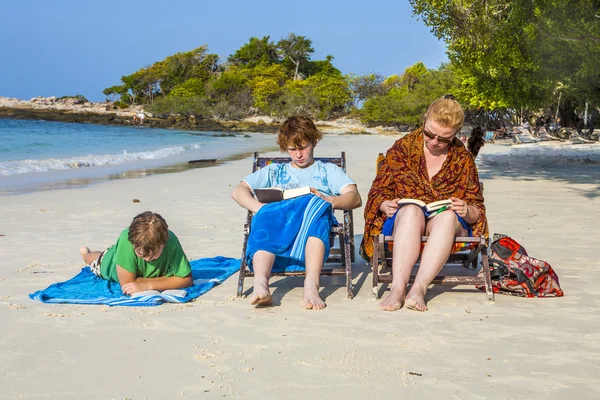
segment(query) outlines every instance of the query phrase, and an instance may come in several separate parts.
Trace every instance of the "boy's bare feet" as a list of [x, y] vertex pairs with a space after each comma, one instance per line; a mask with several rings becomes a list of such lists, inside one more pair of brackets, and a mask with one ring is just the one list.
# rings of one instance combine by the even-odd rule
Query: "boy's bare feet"
[[389, 294], [387, 295], [379, 305], [380, 309], [383, 311], [395, 311], [401, 309], [403, 305], [406, 294], [406, 288], [392, 287]]
[[272, 304], [272, 295], [271, 295], [268, 287], [268, 283], [266, 284], [258, 282], [255, 282], [254, 288], [252, 293], [249, 297], [248, 300], [251, 305], [260, 306], [267, 306]]
[[426, 290], [420, 288], [415, 286], [413, 286], [410, 291], [407, 297], [406, 301], [406, 305], [408, 309], [422, 312], [427, 311], [427, 306], [424, 299], [426, 292]]
[[83, 259], [83, 261], [87, 263], [86, 256], [92, 251], [89, 248], [84, 246], [80, 248], [80, 253]]
[[303, 302], [305, 308], [312, 310], [320, 310], [325, 308], [326, 306], [325, 302], [321, 299], [319, 295], [318, 286], [313, 282], [305, 281], [304, 287]]

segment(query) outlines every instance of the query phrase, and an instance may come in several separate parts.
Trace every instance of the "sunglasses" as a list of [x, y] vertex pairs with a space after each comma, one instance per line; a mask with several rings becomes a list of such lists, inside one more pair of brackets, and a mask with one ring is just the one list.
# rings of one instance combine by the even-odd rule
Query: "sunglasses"
[[433, 134], [425, 129], [424, 127], [423, 130], [423, 134], [429, 138], [430, 139], [436, 139], [441, 143], [448, 144], [452, 143], [453, 140], [455, 136], [454, 134], [451, 138], [445, 138], [441, 137], [438, 135]]

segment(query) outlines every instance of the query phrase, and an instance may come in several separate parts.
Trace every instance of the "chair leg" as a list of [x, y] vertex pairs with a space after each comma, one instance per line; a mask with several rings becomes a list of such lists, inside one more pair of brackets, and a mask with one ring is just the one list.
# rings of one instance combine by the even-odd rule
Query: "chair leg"
[[379, 235], [374, 237], [373, 250], [373, 256], [371, 257], [372, 275], [372, 293], [376, 300], [379, 298], [378, 291], [379, 290], [378, 286], [379, 280], [378, 281], [379, 275], [380, 260], [379, 249], [379, 241], [383, 239], [383, 235]]
[[[247, 264], [246, 259], [246, 251], [250, 228], [251, 224], [252, 216], [251, 212], [248, 212], [247, 221], [244, 227], [244, 242], [242, 248], [239, 277], [238, 280], [237, 294], [237, 298], [242, 297], [244, 280], [246, 273]], [[257, 156], [257, 153], [254, 154]]]
[[340, 248], [342, 255], [342, 262], [346, 272], [346, 280], [347, 298], [352, 300], [354, 296], [353, 292], [352, 275], [352, 267], [351, 244], [349, 228], [348, 224], [344, 223], [344, 232], [340, 235], [339, 239], [340, 243]]
[[244, 257], [242, 257], [242, 260], [240, 264], [240, 269], [238, 281], [237, 292], [237, 298], [238, 298], [242, 297], [243, 291], [244, 280], [245, 276], [246, 264]]
[[485, 288], [489, 303], [490, 302], [494, 302], [495, 300], [494, 294], [492, 286], [490, 267], [489, 265], [487, 247], [483, 247], [481, 252], [482, 258], [482, 266], [484, 274], [485, 284]]

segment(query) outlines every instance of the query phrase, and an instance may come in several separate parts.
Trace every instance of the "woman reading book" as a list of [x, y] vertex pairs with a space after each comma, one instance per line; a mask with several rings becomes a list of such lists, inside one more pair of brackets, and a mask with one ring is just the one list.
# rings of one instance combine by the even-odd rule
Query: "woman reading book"
[[[407, 308], [422, 311], [427, 310], [425, 298], [428, 287], [448, 259], [456, 236], [483, 235], [487, 237], [487, 223], [482, 192], [473, 156], [456, 136], [463, 122], [464, 112], [459, 103], [451, 98], [440, 98], [433, 102], [425, 113], [423, 126], [400, 139], [390, 148], [379, 166], [376, 177], [369, 192], [364, 214], [365, 218], [364, 236], [361, 246], [361, 256], [369, 261], [373, 253], [373, 236], [383, 233], [394, 237], [392, 265], [393, 279], [390, 292], [379, 305], [382, 310], [391, 311], [398, 310], [406, 303]], [[399, 206], [398, 201], [405, 198], [417, 199], [427, 203], [448, 199], [452, 202], [449, 209], [428, 218], [421, 207], [414, 204]], [[420, 267], [410, 291], [406, 293], [411, 271], [420, 254], [422, 234], [430, 236], [421, 254]]]
[[[269, 277], [272, 270], [285, 270], [290, 267], [306, 270], [303, 300], [306, 309], [323, 309], [325, 304], [319, 295], [319, 285], [321, 268], [329, 253], [329, 236], [332, 220], [332, 209], [350, 210], [361, 206], [362, 202], [354, 181], [346, 175], [343, 169], [334, 164], [321, 162], [314, 159], [314, 148], [322, 136], [310, 118], [303, 116], [294, 116], [287, 119], [280, 128], [277, 141], [282, 152], [287, 152], [292, 160], [287, 164], [270, 164], [247, 176], [237, 185], [232, 194], [232, 198], [242, 207], [255, 213], [252, 223], [246, 254], [248, 265], [254, 272], [254, 287], [249, 299], [251, 305], [262, 306], [271, 304], [271, 295], [269, 289]], [[263, 203], [253, 196], [254, 190], [277, 187], [285, 190], [306, 187], [310, 187], [311, 194], [268, 204]], [[314, 214], [305, 226], [302, 218], [310, 212]], [[297, 247], [287, 246], [291, 243], [297, 243], [302, 250], [296, 251]]]

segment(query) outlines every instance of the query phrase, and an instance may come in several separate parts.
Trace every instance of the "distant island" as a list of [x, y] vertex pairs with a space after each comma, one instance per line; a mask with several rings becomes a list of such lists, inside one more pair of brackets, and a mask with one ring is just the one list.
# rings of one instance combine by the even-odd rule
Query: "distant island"
[[[133, 117], [141, 113], [145, 115], [143, 125], [152, 128], [174, 129], [225, 132], [253, 132], [276, 133], [279, 127], [281, 120], [267, 116], [258, 116], [247, 117], [240, 120], [222, 120], [208, 119], [201, 116], [176, 114], [156, 115], [147, 111], [140, 105], [134, 105], [124, 108], [115, 107], [114, 102], [90, 102], [79, 96], [69, 96], [61, 98], [53, 97], [38, 97], [27, 100], [4, 97], [0, 97], [0, 118], [55, 121], [65, 122], [131, 126], [138, 125]], [[394, 128], [381, 126], [369, 127], [352, 118], [340, 118], [335, 120], [325, 121], [318, 121], [319, 128], [325, 133], [348, 134], [398, 134], [402, 132]]]

